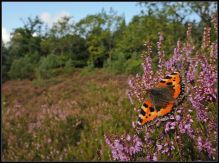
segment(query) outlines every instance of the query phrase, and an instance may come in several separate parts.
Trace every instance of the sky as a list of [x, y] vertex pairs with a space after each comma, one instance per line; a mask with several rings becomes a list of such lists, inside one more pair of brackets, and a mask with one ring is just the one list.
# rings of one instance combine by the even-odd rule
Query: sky
[[127, 24], [131, 20], [134, 15], [140, 14], [141, 8], [136, 2], [2, 2], [2, 38], [4, 42], [8, 42], [10, 39], [10, 32], [12, 32], [14, 28], [20, 27], [24, 26], [21, 20], [21, 18], [26, 21], [29, 16], [33, 18], [38, 15], [42, 21], [50, 26], [59, 19], [64, 16], [73, 16], [73, 20], [76, 22], [90, 14], [95, 14], [100, 12], [103, 8], [107, 11], [109, 11], [111, 7], [120, 15], [124, 14]]
[[[112, 7], [116, 11], [118, 15], [124, 15], [127, 24], [130, 22], [134, 15], [139, 15], [143, 8], [136, 2], [2, 2], [2, 39], [6, 44], [10, 39], [10, 34], [14, 29], [19, 27], [23, 27], [23, 22], [20, 20], [22, 19], [25, 21], [29, 17], [33, 18], [37, 16], [46, 24], [51, 28], [52, 24], [64, 16], [73, 16], [73, 21], [77, 22], [81, 19], [86, 17], [86, 15], [99, 13], [103, 9], [108, 12]], [[199, 19], [194, 15], [190, 15], [190, 19]]]

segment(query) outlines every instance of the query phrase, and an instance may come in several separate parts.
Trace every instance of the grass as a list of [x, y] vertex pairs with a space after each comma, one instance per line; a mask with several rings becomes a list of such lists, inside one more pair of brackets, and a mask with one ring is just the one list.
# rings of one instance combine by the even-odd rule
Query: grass
[[128, 75], [112, 75], [103, 70], [98, 69], [92, 70], [77, 69], [68, 73], [46, 80], [35, 81], [23, 80], [17, 81], [15, 80], [4, 83], [2, 88], [3, 96], [3, 160], [12, 161], [35, 161], [46, 160], [50, 161], [59, 160], [68, 161], [111, 160], [110, 151], [104, 140], [104, 133], [113, 133], [122, 134], [126, 132], [131, 132], [131, 122], [137, 118], [134, 112], [126, 94], [128, 87]]

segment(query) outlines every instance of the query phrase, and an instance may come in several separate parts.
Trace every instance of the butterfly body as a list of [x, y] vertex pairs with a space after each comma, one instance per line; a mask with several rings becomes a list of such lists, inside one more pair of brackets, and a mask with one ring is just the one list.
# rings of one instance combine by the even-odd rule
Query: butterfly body
[[150, 123], [161, 117], [163, 117], [169, 113], [171, 113], [173, 109], [176, 105], [182, 101], [184, 94], [184, 86], [181, 81], [180, 74], [177, 72], [175, 72], [170, 75], [166, 76], [165, 78], [161, 80], [157, 86], [157, 87], [147, 90], [148, 96], [148, 98], [146, 99], [141, 107], [137, 124], [138, 127], [141, 127]]
[[149, 90], [148, 89], [149, 98], [155, 107], [161, 107], [166, 105], [169, 101], [173, 101], [174, 100], [173, 96], [173, 92], [170, 88], [166, 87], [159, 87], [157, 88], [153, 88]]

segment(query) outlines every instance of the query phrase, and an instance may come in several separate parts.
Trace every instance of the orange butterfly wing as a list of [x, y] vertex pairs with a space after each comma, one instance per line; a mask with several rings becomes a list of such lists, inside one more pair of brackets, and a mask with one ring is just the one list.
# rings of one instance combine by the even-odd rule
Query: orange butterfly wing
[[181, 92], [181, 83], [180, 74], [177, 72], [176, 72], [172, 73], [173, 74], [167, 76], [163, 79], [162, 79], [158, 85], [158, 87], [161, 87], [172, 86], [174, 90], [174, 93], [173, 98], [176, 99], [177, 99]]
[[[147, 99], [143, 104], [141, 107], [141, 108], [137, 124], [139, 126], [144, 126], [145, 124], [149, 124], [155, 120], [157, 118], [161, 116], [163, 116], [169, 113], [173, 110], [174, 105], [174, 101], [169, 101], [167, 105], [164, 107], [162, 107], [158, 110], [155, 109], [151, 101]], [[173, 97], [175, 100], [182, 94], [184, 86], [181, 83], [180, 74], [177, 72], [175, 72], [170, 75], [167, 76], [159, 82], [158, 87], [165, 87], [169, 86], [173, 88]]]

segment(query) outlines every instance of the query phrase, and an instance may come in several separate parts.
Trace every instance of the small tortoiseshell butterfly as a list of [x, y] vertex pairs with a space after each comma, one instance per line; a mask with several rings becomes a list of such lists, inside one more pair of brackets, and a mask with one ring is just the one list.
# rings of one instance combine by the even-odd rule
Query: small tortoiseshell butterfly
[[163, 117], [169, 113], [171, 113], [174, 108], [183, 100], [184, 96], [184, 84], [182, 84], [181, 78], [179, 72], [175, 72], [170, 75], [167, 76], [159, 82], [158, 86], [154, 88], [147, 90], [148, 98], [146, 99], [141, 107], [140, 112], [137, 123], [137, 128], [142, 127], [148, 124], [150, 124], [159, 118]]

